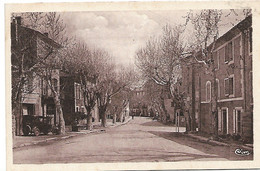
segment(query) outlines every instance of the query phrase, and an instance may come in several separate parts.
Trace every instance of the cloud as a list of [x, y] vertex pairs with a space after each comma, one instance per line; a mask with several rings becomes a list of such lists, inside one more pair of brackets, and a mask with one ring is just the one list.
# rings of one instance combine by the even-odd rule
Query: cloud
[[158, 23], [151, 19], [147, 15], [134, 12], [83, 12], [77, 13], [65, 13], [62, 15], [64, 19], [65, 23], [68, 23], [68, 32], [74, 35], [82, 41], [84, 41], [91, 46], [104, 49], [113, 55], [118, 63], [133, 63], [134, 59], [135, 51], [145, 43], [150, 36], [157, 35], [161, 31], [161, 27]]
[[[167, 23], [173, 26], [185, 23], [185, 18], [183, 17], [187, 14], [187, 10], [182, 10], [178, 11], [114, 11], [110, 12], [106, 11], [92, 12], [68, 12], [62, 14], [64, 21], [67, 25], [68, 32], [71, 36], [76, 35], [77, 38], [85, 42], [90, 46], [104, 49], [114, 56], [116, 62], [124, 64], [134, 63], [134, 59], [135, 53], [138, 48], [142, 47], [149, 38], [153, 36], [158, 36], [162, 31], [162, 27]], [[192, 26], [186, 29], [187, 34], [185, 39], [188, 43], [192, 38]], [[222, 34], [233, 26], [226, 26], [220, 30]], [[229, 18], [231, 17], [224, 17], [223, 22]], [[225, 14], [231, 10], [224, 10]]]

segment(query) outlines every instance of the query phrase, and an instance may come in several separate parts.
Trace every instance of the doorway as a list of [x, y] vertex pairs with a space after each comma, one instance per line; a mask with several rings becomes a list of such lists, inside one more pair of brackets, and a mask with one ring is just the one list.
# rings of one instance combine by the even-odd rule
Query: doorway
[[228, 134], [228, 109], [226, 108], [224, 109], [222, 109], [222, 126], [223, 134]]

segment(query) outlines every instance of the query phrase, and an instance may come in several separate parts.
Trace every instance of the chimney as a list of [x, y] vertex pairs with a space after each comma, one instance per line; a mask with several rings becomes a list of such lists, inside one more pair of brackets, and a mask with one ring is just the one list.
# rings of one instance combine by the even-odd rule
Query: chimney
[[15, 20], [17, 25], [21, 25], [21, 16], [17, 16], [16, 18], [15, 16]]
[[47, 37], [48, 37], [48, 33], [46, 32], [44, 33], [43, 34]]

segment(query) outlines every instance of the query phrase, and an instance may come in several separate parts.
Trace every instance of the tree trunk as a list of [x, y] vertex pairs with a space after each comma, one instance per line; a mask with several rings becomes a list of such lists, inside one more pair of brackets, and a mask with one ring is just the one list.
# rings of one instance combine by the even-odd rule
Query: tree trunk
[[56, 95], [56, 93], [54, 93], [55, 95], [54, 100], [58, 116], [59, 116], [59, 131], [60, 129], [59, 133], [62, 135], [66, 134], [65, 133], [65, 123], [63, 115], [62, 107], [61, 106], [59, 97]]
[[93, 129], [92, 118], [92, 112], [91, 111], [87, 111], [87, 130], [92, 130]]
[[117, 116], [115, 111], [113, 114], [113, 123], [116, 123], [116, 118], [117, 120], [116, 116]]
[[105, 111], [106, 113], [106, 108], [100, 106], [99, 109], [99, 113], [101, 117], [101, 125], [102, 127], [106, 127], [107, 125], [107, 119], [106, 115]]
[[22, 122], [23, 117], [22, 106], [22, 99], [20, 94], [19, 96], [19, 102], [15, 103], [15, 106], [14, 104], [12, 112], [14, 113], [16, 122], [15, 124], [16, 126], [15, 125], [16, 129], [16, 135], [23, 135]]
[[101, 126], [104, 127], [108, 126], [107, 125], [107, 119], [104, 111], [102, 114]]
[[190, 119], [188, 111], [185, 111], [184, 113], [186, 124], [186, 132], [190, 132], [191, 129], [190, 124]]
[[165, 123], [166, 123], [167, 119], [166, 121], [167, 117], [167, 111], [165, 107], [164, 101], [163, 97], [161, 100], [162, 114], [162, 122]]
[[123, 120], [123, 111], [119, 112], [119, 122], [122, 122]]
[[218, 109], [217, 104], [218, 92], [216, 90], [218, 89], [216, 81], [216, 73], [213, 69], [213, 79], [212, 83], [213, 81], [212, 96], [213, 94], [212, 99], [212, 103], [211, 107], [213, 120], [212, 126], [213, 124], [213, 132], [216, 139], [218, 139], [218, 114], [217, 107]]

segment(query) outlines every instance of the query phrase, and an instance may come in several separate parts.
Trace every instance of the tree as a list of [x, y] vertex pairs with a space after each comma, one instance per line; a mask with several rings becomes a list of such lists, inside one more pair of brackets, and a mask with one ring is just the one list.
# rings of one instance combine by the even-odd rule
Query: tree
[[103, 60], [103, 67], [99, 72], [99, 76], [96, 83], [97, 89], [97, 98], [99, 113], [100, 116], [102, 121], [101, 125], [106, 128], [106, 113], [108, 105], [112, 102], [111, 101], [112, 97], [119, 93], [125, 88], [129, 86], [130, 87], [133, 81], [134, 77], [133, 71], [123, 68], [119, 69], [121, 70], [116, 71], [116, 65], [112, 62], [111, 58], [107, 52], [102, 51], [98, 54], [101, 55]]
[[110, 112], [111, 113], [113, 114], [113, 123], [117, 122], [122, 122], [124, 117], [123, 114], [126, 107], [130, 99], [131, 90], [129, 88], [125, 87], [118, 93], [111, 98], [111, 102], [109, 106]]
[[[211, 77], [211, 82], [213, 85], [211, 89], [212, 93], [211, 107], [212, 119], [212, 131], [216, 139], [218, 138], [218, 105], [217, 101], [218, 97], [217, 92], [217, 83], [216, 78], [217, 62], [216, 64], [217, 54], [213, 51], [215, 50], [216, 42], [219, 37], [223, 17], [229, 17], [230, 15], [234, 15], [241, 18], [234, 20], [238, 23], [243, 17], [240, 16], [248, 17], [251, 13], [251, 9], [243, 9], [242, 11], [231, 9], [226, 12], [222, 10], [202, 10], [197, 12], [191, 11], [187, 13], [186, 20], [186, 26], [189, 22], [193, 26], [194, 34], [193, 42], [190, 44], [190, 48], [193, 52], [193, 56], [197, 63], [204, 65], [204, 66]], [[230, 20], [230, 23], [225, 23], [228, 24], [235, 25]], [[238, 14], [239, 11], [241, 15]]]
[[[21, 22], [21, 16], [19, 23], [27, 27], [18, 26], [23, 30], [27, 30], [25, 34], [19, 33], [24, 36], [19, 38], [19, 42], [14, 43], [16, 48], [13, 48], [12, 57], [16, 56], [17, 64], [21, 66], [16, 67], [19, 71], [19, 79], [17, 79], [17, 74], [13, 72], [13, 80], [20, 80], [19, 88], [13, 91], [14, 96], [21, 96], [22, 87], [25, 85], [25, 80], [29, 79], [28, 74], [32, 77], [33, 73], [38, 76], [43, 77], [40, 79], [45, 79], [53, 92], [57, 111], [59, 115], [60, 121], [60, 129], [62, 134], [66, 133], [65, 132], [65, 122], [64, 122], [62, 109], [60, 106], [60, 96], [58, 92], [54, 90], [55, 85], [51, 85], [54, 83], [51, 77], [53, 71], [61, 67], [56, 64], [60, 64], [61, 59], [59, 59], [63, 57], [62, 51], [55, 51], [55, 48], [44, 41], [49, 35], [52, 40], [56, 41], [61, 44], [66, 45], [68, 44], [68, 39], [65, 35], [65, 26], [60, 18], [60, 16], [55, 13], [23, 13], [19, 14], [13, 14], [13, 16], [19, 15], [23, 16], [23, 20]], [[55, 66], [52, 65], [52, 63], [55, 59], [53, 56], [54, 54], [59, 57]], [[61, 46], [55, 42], [50, 44], [55, 44], [56, 48]], [[20, 128], [21, 126], [22, 120], [20, 116], [19, 122]], [[49, 33], [44, 35], [38, 31], [42, 31], [45, 33]], [[53, 59], [53, 61], [49, 60], [51, 54]], [[12, 81], [12, 85], [16, 85], [14, 81]], [[41, 39], [36, 39], [40, 35]], [[13, 69], [15, 67], [14, 61], [13, 63]], [[18, 104], [22, 104], [20, 100]], [[28, 61], [24, 61], [25, 58]], [[37, 54], [35, 58], [35, 53]], [[34, 30], [27, 29], [29, 28]], [[15, 102], [15, 98], [13, 101]], [[18, 113], [22, 113], [21, 111]]]
[[[190, 47], [193, 52], [193, 56], [197, 63], [203, 64], [207, 71], [211, 77], [211, 83], [213, 83], [212, 92], [211, 108], [212, 118], [212, 131], [214, 134], [215, 138], [218, 138], [218, 108], [217, 97], [218, 99], [217, 90], [217, 83], [216, 78], [217, 62], [216, 64], [217, 54], [213, 51], [215, 50], [216, 42], [219, 37], [220, 31], [220, 27], [223, 17], [228, 17], [232, 14], [239, 16], [236, 10], [231, 9], [225, 16], [223, 10], [203, 10], [196, 12], [191, 11], [187, 14], [186, 19], [186, 24], [190, 23], [193, 27], [194, 33], [194, 42], [192, 42]], [[243, 9], [243, 15], [246, 16], [250, 15], [251, 10]], [[241, 18], [236, 20], [239, 21]], [[233, 25], [235, 23], [230, 23]]]
[[194, 57], [198, 63], [203, 63], [206, 68], [207, 71], [210, 72], [211, 77], [211, 81], [213, 84], [212, 93], [213, 97], [211, 103], [212, 105], [211, 110], [213, 119], [213, 131], [215, 136], [218, 136], [218, 123], [217, 100], [217, 94], [216, 89], [217, 91], [216, 72], [216, 67], [217, 65], [215, 61], [215, 57], [213, 54], [215, 47], [216, 40], [218, 39], [219, 33], [219, 24], [221, 20], [222, 12], [222, 10], [202, 10], [198, 13], [194, 13], [192, 12], [188, 13], [187, 18], [187, 22], [191, 22], [194, 27], [195, 39], [194, 43], [192, 44], [192, 48], [195, 49], [199, 49], [200, 58], [198, 58], [198, 51], [197, 54], [193, 54]]
[[166, 121], [166, 118], [162, 118], [165, 116], [164, 95], [163, 90], [163, 86], [157, 84], [152, 80], [147, 80], [144, 86], [145, 94], [143, 101], [146, 101], [143, 103], [146, 103], [150, 109], [151, 110], [155, 112], [158, 112], [160, 117], [160, 120], [165, 121]]
[[[11, 54], [12, 74], [12, 112], [16, 119], [16, 135], [22, 135], [22, 98], [26, 95], [32, 93], [37, 85], [33, 85], [36, 73], [40, 72], [40, 68], [43, 62], [50, 58], [54, 54], [56, 50], [59, 46], [57, 43], [50, 41], [48, 46], [42, 34], [34, 30], [29, 29], [21, 25], [21, 17], [17, 17], [12, 21], [11, 28]], [[44, 46], [40, 46], [44, 44]]]
[[[166, 87], [171, 94], [172, 98], [174, 98], [173, 86], [177, 79], [181, 77], [181, 71], [180, 60], [182, 56], [184, 50], [184, 46], [182, 40], [182, 28], [179, 26], [173, 28], [169, 25], [166, 25], [163, 29], [163, 34], [158, 38], [153, 38], [148, 40], [145, 47], [138, 50], [136, 54], [136, 66], [140, 69], [144, 76], [152, 80], [157, 84], [162, 86], [166, 86]], [[163, 110], [163, 120], [166, 121], [167, 110], [165, 108], [163, 99], [161, 99], [161, 106]]]
[[84, 101], [84, 105], [87, 112], [87, 129], [92, 130], [93, 127], [92, 122], [92, 111], [97, 104], [97, 91], [96, 82], [99, 76], [99, 71], [100, 69], [101, 71], [103, 66], [101, 61], [103, 60], [97, 51], [92, 51], [88, 50], [86, 46], [83, 45], [81, 49], [84, 55], [79, 55], [85, 58], [81, 58], [80, 63], [81, 61], [80, 70], [78, 71], [80, 83], [82, 88]]

